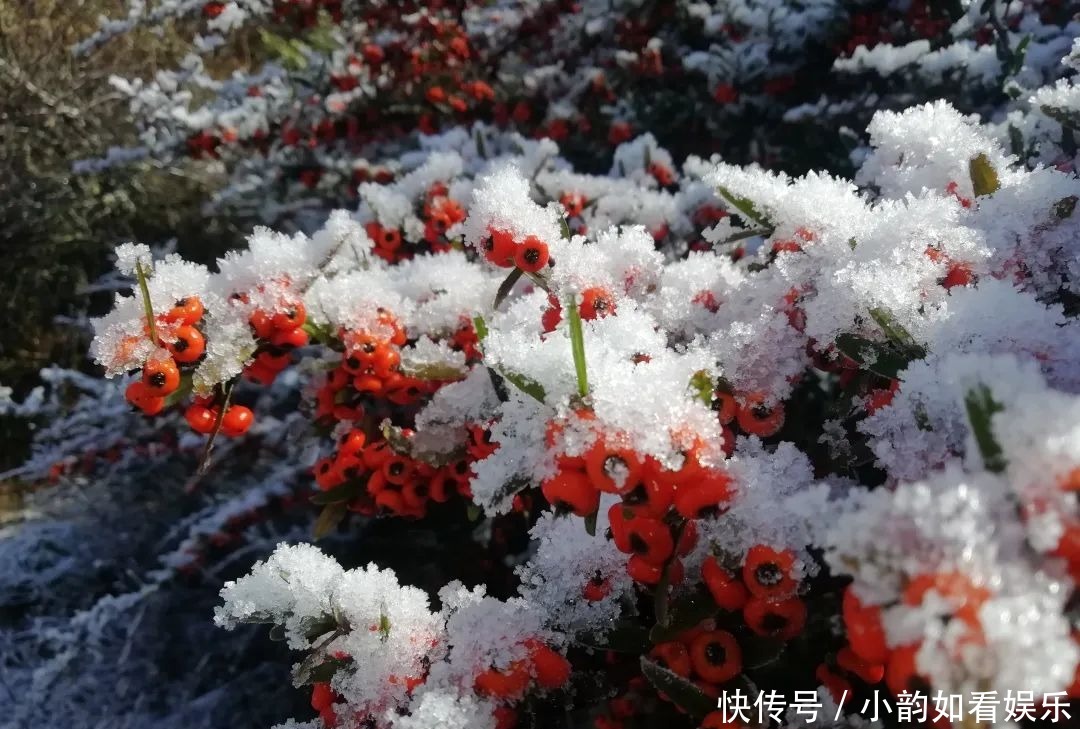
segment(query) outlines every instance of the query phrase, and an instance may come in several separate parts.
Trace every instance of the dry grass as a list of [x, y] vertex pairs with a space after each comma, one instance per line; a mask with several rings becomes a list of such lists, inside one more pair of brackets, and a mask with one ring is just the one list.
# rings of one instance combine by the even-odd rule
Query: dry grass
[[[199, 211], [210, 184], [195, 167], [145, 165], [121, 168], [96, 176], [72, 175], [71, 166], [75, 160], [100, 156], [108, 147], [130, 144], [134, 139], [124, 102], [107, 84], [110, 74], [146, 77], [157, 68], [172, 67], [187, 50], [179, 35], [136, 33], [116, 38], [88, 57], [75, 58], [69, 48], [95, 30], [99, 15], [122, 16], [124, 0], [0, 0], [0, 322], [0, 383], [23, 393], [36, 384], [38, 369], [49, 364], [87, 367], [85, 333], [54, 322], [58, 315], [75, 316], [104, 301], [91, 302], [79, 289], [108, 268], [112, 246], [130, 239], [153, 244], [176, 237], [184, 254], [204, 260], [238, 243], [244, 222], [205, 219]], [[21, 461], [29, 440], [28, 424], [0, 416], [0, 471]], [[222, 70], [248, 59], [246, 40], [220, 56]]]
[[205, 184], [192, 169], [146, 165], [125, 168], [94, 176], [71, 175], [72, 161], [100, 155], [107, 147], [132, 142], [132, 130], [126, 122], [126, 106], [107, 84], [109, 74], [146, 75], [156, 68], [173, 65], [186, 49], [177, 36], [134, 33], [113, 40], [87, 58], [75, 58], [68, 49], [95, 29], [99, 15], [120, 16], [124, 6], [123, 0], [0, 0], [0, 292], [0, 317], [0, 382], [24, 391], [40, 367], [54, 362], [70, 366], [83, 364], [84, 343], [71, 329], [54, 325], [55, 315], [80, 312], [87, 302], [77, 293], [81, 285], [108, 266], [107, 253], [116, 243], [131, 239], [152, 243], [176, 236], [186, 248], [208, 248], [235, 240], [236, 232], [224, 221], [206, 222], [197, 212], [205, 194]]

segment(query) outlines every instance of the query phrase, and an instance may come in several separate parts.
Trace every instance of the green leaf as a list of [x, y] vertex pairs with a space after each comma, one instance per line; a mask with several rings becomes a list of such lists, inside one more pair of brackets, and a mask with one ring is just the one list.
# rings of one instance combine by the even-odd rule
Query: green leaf
[[1021, 131], [1014, 125], [1010, 124], [1008, 127], [1008, 134], [1010, 142], [1010, 148], [1013, 154], [1022, 160], [1024, 156], [1024, 141]]
[[454, 462], [460, 459], [463, 453], [463, 449], [455, 448], [447, 452], [429, 452], [415, 447], [413, 441], [405, 436], [403, 428], [393, 425], [391, 419], [387, 418], [380, 422], [379, 428], [390, 449], [396, 453], [438, 468]]
[[296, 70], [304, 69], [307, 65], [307, 58], [303, 50], [306, 46], [294, 40], [291, 41], [261, 27], [258, 32], [261, 41], [271, 53], [279, 59], [284, 67]]
[[338, 623], [332, 615], [322, 615], [315, 618], [306, 618], [301, 620], [301, 626], [304, 631], [305, 638], [310, 641], [314, 641], [338, 628]]
[[403, 455], [411, 456], [412, 448], [412, 443], [404, 434], [402, 428], [393, 425], [388, 417], [380, 423], [379, 428], [381, 433], [389, 446], [395, 453]]
[[783, 654], [786, 646], [786, 642], [777, 639], [754, 635], [749, 635], [739, 639], [742, 651], [743, 669], [758, 669], [776, 662]]
[[320, 683], [329, 682], [339, 670], [350, 665], [348, 660], [324, 656], [320, 653], [313, 653], [293, 670], [293, 684], [298, 687]]
[[482, 342], [487, 336], [489, 331], [486, 325], [486, 323], [482, 316], [476, 315], [473, 320], [474, 329], [479, 341]]
[[467, 519], [470, 523], [474, 523], [480, 519], [482, 515], [482, 511], [481, 506], [471, 503], [466, 506], [466, 515]]
[[718, 609], [711, 597], [703, 592], [697, 592], [682, 597], [670, 603], [666, 623], [658, 623], [650, 630], [649, 637], [652, 643], [661, 643], [673, 640], [681, 633], [698, 625], [701, 621], [713, 616], [717, 613]]
[[988, 387], [980, 384], [967, 392], [964, 399], [966, 409], [973, 436], [981, 455], [986, 469], [994, 473], [1000, 473], [1005, 470], [1006, 464], [1002, 448], [993, 434], [992, 423], [993, 414], [1004, 411], [1003, 406], [993, 399], [992, 393]]
[[696, 397], [706, 405], [710, 405], [713, 399], [715, 387], [713, 380], [709, 372], [705, 370], [698, 370], [692, 377], [690, 383], [690, 388], [694, 393]]
[[338, 503], [347, 503], [359, 496], [365, 482], [358, 480], [352, 480], [327, 491], [318, 493], [310, 497], [310, 502], [317, 505], [324, 505]]
[[725, 244], [736, 242], [755, 237], [769, 237], [774, 232], [773, 229], [759, 228], [744, 230], [727, 237], [723, 242]]
[[333, 330], [327, 325], [321, 325], [316, 323], [310, 319], [307, 319], [301, 328], [308, 334], [309, 338], [324, 345], [331, 346], [338, 343], [333, 334]]
[[1060, 219], [1067, 219], [1072, 216], [1078, 201], [1078, 196], [1068, 196], [1058, 201], [1053, 207], [1055, 215]]
[[586, 533], [590, 536], [595, 536], [598, 514], [597, 510], [592, 512], [584, 518], [584, 522]]
[[1021, 69], [1025, 60], [1026, 52], [1032, 38], [1030, 34], [1024, 36], [1013, 51], [1009, 66], [1007, 75], [1012, 76], [1017, 74]]
[[578, 638], [576, 642], [596, 649], [640, 655], [646, 652], [649, 647], [648, 633], [645, 628], [629, 620], [616, 622], [615, 627], [605, 633], [602, 642], [592, 642], [585, 638]]
[[307, 33], [304, 38], [305, 42], [314, 49], [327, 53], [331, 53], [339, 48], [339, 44], [333, 33], [333, 27], [327, 22], [328, 18], [320, 18], [321, 24]]
[[[895, 319], [892, 314], [885, 310], [880, 308], [872, 308], [868, 311], [873, 319], [887, 336], [889, 340], [904, 347], [915, 348], [922, 350], [922, 348], [908, 331], [900, 324]], [[924, 352], [921, 356], [925, 356]]]
[[474, 139], [478, 155], [483, 159], [487, 159], [488, 155], [482, 132], [480, 131], [479, 127], [477, 127], [474, 134]]
[[347, 512], [347, 508], [344, 502], [340, 502], [325, 505], [315, 523], [313, 530], [313, 539], [317, 541], [331, 533], [340, 523], [344, 518]]
[[973, 186], [975, 196], [980, 197], [995, 193], [1000, 187], [1000, 182], [997, 174], [985, 153], [981, 153], [969, 161], [969, 172]]
[[925, 355], [912, 351], [898, 351], [896, 347], [875, 342], [856, 335], [846, 333], [838, 336], [835, 343], [838, 350], [859, 364], [862, 369], [886, 379], [895, 379], [900, 371], [906, 369], [910, 362]]
[[573, 237], [569, 227], [566, 217], [560, 216], [560, 229], [563, 239], [569, 240]]
[[542, 386], [531, 379], [519, 374], [511, 372], [499, 371], [498, 374], [504, 379], [514, 385], [516, 388], [529, 395], [541, 403], [545, 403], [546, 392]]
[[515, 285], [524, 273], [522, 269], [515, 268], [503, 281], [500, 285], [495, 298], [493, 308], [497, 309], [509, 295]]
[[668, 670], [643, 655], [640, 660], [641, 672], [657, 690], [664, 693], [674, 704], [688, 713], [695, 719], [699, 720], [717, 707], [716, 699], [709, 697], [690, 681]]
[[433, 362], [415, 366], [408, 366], [403, 363], [400, 368], [403, 373], [414, 378], [427, 381], [438, 381], [443, 382], [459, 380], [465, 378], [466, 372], [460, 368], [448, 362]]
[[914, 416], [916, 425], [921, 431], [932, 432], [933, 430], [929, 417], [926, 411], [925, 406], [921, 403], [916, 403], [914, 410]]
[[568, 324], [579, 394], [583, 399], [589, 393], [582, 322], [575, 297], [570, 297], [568, 309]]
[[770, 222], [767, 217], [758, 211], [752, 201], [747, 198], [737, 196], [732, 192], [723, 186], [718, 186], [718, 191], [722, 197], [738, 210], [741, 215], [760, 226], [771, 229], [774, 227]]

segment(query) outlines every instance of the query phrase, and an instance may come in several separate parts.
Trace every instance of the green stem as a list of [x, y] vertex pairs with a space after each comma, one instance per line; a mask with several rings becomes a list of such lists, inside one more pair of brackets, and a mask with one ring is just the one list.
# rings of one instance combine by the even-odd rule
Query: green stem
[[579, 395], [583, 398], [587, 396], [589, 391], [588, 384], [582, 323], [575, 297], [570, 297], [568, 309], [568, 319], [573, 358], [576, 372]]
[[154, 314], [150, 298], [146, 276], [143, 270], [140, 260], [136, 260], [135, 267], [139, 286], [143, 300], [145, 314], [151, 339], [155, 346], [160, 346], [160, 341], [157, 334]]

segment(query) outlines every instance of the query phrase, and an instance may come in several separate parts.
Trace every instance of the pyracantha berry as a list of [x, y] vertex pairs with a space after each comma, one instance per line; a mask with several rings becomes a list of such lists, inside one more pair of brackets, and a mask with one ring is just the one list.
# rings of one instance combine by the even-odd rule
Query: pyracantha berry
[[748, 550], [743, 569], [743, 581], [754, 596], [777, 600], [788, 597], [795, 593], [798, 583], [792, 576], [795, 558], [790, 550], [777, 551], [765, 545], [757, 545]]
[[710, 683], [723, 683], [737, 676], [742, 671], [742, 656], [739, 644], [731, 633], [721, 630], [715, 630], [706, 632], [694, 638], [690, 644], [689, 651], [693, 670], [701, 678]]
[[199, 330], [192, 325], [182, 325], [175, 330], [175, 340], [167, 345], [170, 352], [178, 363], [191, 363], [200, 359], [205, 351], [205, 338]]

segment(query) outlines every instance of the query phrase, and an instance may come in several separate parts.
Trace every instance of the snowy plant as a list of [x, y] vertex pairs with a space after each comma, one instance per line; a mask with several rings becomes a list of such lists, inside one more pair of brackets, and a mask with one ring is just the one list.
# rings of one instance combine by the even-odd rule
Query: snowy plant
[[822, 172], [798, 177], [694, 157], [680, 167], [648, 134], [619, 146], [607, 175], [577, 173], [552, 140], [533, 141], [480, 124], [423, 137], [391, 161], [400, 178], [360, 185], [355, 212], [337, 211], [312, 235], [255, 230], [246, 250], [228, 253], [212, 271], [122, 247], [117, 264], [138, 282], [97, 325], [93, 352], [110, 375], [137, 370], [127, 398], [150, 418], [179, 406], [214, 464], [214, 442], [268, 431], [242, 380], [280, 388], [304, 372], [299, 411], [315, 425], [304, 437], [322, 452], [311, 469], [320, 538], [344, 523], [467, 523], [474, 542], [501, 562], [478, 582], [420, 588], [375, 562], [347, 567], [313, 546], [285, 546], [223, 589], [217, 624], [264, 623], [302, 657], [292, 670], [325, 727], [513, 726], [526, 712], [541, 722], [564, 711], [600, 726], [677, 707], [705, 727], [724, 725], [715, 698], [741, 687], [830, 694], [829, 703], [884, 682], [888, 691], [1075, 693], [1079, 654], [1069, 607], [1079, 569], [1080, 379], [1074, 286], [1080, 181], [1068, 170], [1027, 167], [986, 127], [943, 101], [875, 115], [854, 181]]

